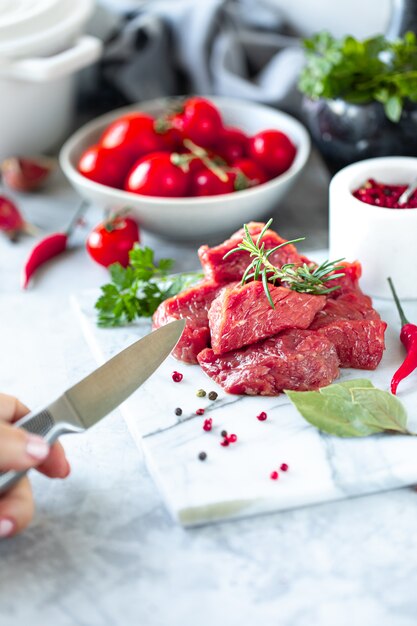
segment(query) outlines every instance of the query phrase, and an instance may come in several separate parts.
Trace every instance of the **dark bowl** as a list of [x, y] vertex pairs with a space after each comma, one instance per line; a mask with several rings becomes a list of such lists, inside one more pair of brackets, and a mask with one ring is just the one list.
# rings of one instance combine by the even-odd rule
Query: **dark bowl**
[[417, 107], [411, 103], [406, 103], [401, 117], [398, 123], [391, 122], [386, 116], [382, 104], [377, 102], [361, 105], [351, 104], [341, 99], [329, 100], [314, 100], [304, 97], [302, 108], [304, 121], [310, 132], [313, 141], [320, 152], [331, 174], [336, 172], [347, 165], [364, 159], [383, 156], [417, 156]]

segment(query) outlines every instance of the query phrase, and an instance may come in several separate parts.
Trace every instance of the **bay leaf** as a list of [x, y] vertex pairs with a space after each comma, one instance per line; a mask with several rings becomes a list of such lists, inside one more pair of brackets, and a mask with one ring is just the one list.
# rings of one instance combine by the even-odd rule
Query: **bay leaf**
[[383, 432], [392, 431], [400, 432], [404, 434], [411, 434], [407, 429], [407, 416], [404, 408], [399, 400], [387, 392], [374, 387], [371, 381], [364, 379], [357, 379], [327, 386], [317, 391], [300, 392], [288, 390], [284, 391], [291, 401], [306, 420], [324, 432], [341, 437], [363, 437]]

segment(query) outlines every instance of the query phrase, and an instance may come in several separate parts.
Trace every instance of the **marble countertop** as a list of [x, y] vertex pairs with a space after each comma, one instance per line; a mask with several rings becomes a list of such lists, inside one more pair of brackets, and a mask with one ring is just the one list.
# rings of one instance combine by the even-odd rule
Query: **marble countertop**
[[[63, 438], [73, 471], [66, 481], [51, 481], [34, 474], [32, 478], [38, 510], [33, 524], [22, 536], [0, 543], [0, 626], [178, 626], [251, 625], [255, 622], [273, 626], [412, 626], [416, 624], [417, 542], [417, 493], [411, 488], [333, 503], [186, 530], [172, 522], [119, 413], [115, 412], [88, 434]], [[32, 289], [24, 293], [18, 289], [20, 268], [32, 241], [12, 245], [0, 239], [0, 388], [34, 407], [51, 398], [96, 366], [69, 303], [70, 293], [102, 284], [106, 272], [89, 261], [81, 244], [40, 272]], [[306, 246], [317, 249], [326, 245], [326, 174], [313, 158], [295, 192], [278, 214], [274, 224], [288, 237], [310, 232]], [[46, 195], [21, 198], [21, 204], [31, 220], [49, 232], [67, 224], [78, 202], [74, 194], [58, 176]], [[163, 249], [164, 256], [177, 256], [179, 269], [192, 268], [196, 262], [192, 248], [166, 244]], [[93, 207], [87, 215], [88, 227], [101, 217]], [[145, 235], [146, 244], [161, 246], [154, 238]], [[75, 243], [80, 243], [86, 231], [81, 230]]]

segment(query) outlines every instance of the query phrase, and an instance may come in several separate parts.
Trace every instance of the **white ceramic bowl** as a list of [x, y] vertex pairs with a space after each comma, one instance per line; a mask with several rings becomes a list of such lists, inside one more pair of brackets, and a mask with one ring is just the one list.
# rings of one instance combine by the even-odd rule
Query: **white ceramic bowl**
[[41, 153], [58, 147], [67, 134], [72, 122], [77, 71], [92, 64], [101, 55], [102, 43], [98, 38], [83, 34], [87, 21], [94, 9], [94, 0], [13, 0], [0, 3], [0, 160], [9, 156]]
[[216, 196], [196, 198], [165, 198], [140, 195], [105, 186], [91, 181], [77, 172], [76, 165], [83, 150], [96, 142], [103, 131], [113, 120], [130, 111], [144, 111], [159, 116], [167, 107], [168, 99], [160, 99], [117, 110], [100, 117], [81, 128], [65, 143], [60, 154], [61, 167], [71, 183], [82, 196], [93, 203], [104, 208], [120, 209], [128, 206], [143, 228], [162, 236], [178, 240], [200, 241], [215, 236], [229, 234], [247, 222], [269, 216], [292, 186], [306, 163], [310, 149], [310, 141], [306, 130], [297, 120], [270, 107], [227, 98], [214, 97], [210, 98], [218, 107], [226, 124], [240, 127], [249, 135], [268, 128], [279, 129], [287, 134], [297, 147], [297, 154], [291, 167], [282, 175], [266, 183], [244, 191]]
[[410, 184], [417, 176], [417, 157], [382, 157], [361, 161], [348, 166], [335, 175], [330, 184], [330, 228], [329, 232], [330, 244], [330, 258], [345, 257], [348, 261], [359, 260], [363, 266], [362, 289], [374, 297], [391, 298], [387, 280], [390, 275], [401, 298], [417, 299], [417, 245], [416, 241], [417, 229], [417, 209], [395, 209], [383, 208], [363, 203], [351, 194], [369, 178], [388, 184]]

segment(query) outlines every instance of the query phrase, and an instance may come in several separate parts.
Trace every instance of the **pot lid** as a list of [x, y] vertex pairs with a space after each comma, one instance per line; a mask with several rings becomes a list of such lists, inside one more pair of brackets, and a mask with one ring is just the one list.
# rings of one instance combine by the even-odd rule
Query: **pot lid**
[[68, 40], [80, 32], [83, 24], [87, 21], [93, 9], [94, 0], [0, 0], [0, 57], [7, 58], [19, 58], [31, 55], [45, 55], [63, 48], [68, 44]]

